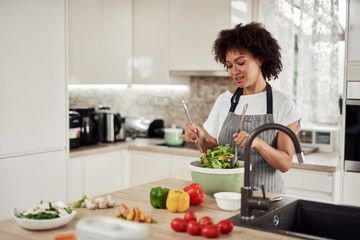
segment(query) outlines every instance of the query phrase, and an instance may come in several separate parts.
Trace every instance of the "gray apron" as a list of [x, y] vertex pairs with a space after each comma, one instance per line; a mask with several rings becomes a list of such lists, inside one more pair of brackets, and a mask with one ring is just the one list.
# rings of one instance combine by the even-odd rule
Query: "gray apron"
[[[261, 190], [261, 185], [263, 184], [266, 192], [280, 193], [284, 193], [284, 187], [281, 172], [267, 163], [257, 151], [253, 148], [251, 148], [250, 156], [252, 168], [250, 182], [252, 187], [256, 190]], [[244, 89], [238, 88], [231, 99], [231, 106], [228, 114], [224, 122], [220, 132], [218, 141], [219, 145], [229, 144], [234, 149], [238, 147], [238, 153], [240, 153], [241, 159], [239, 160], [244, 160], [245, 151], [241, 147], [236, 146], [235, 142], [232, 136], [234, 133], [238, 131], [241, 115], [236, 115], [234, 112]], [[269, 123], [273, 123], [273, 106], [271, 86], [267, 83], [266, 89], [267, 113], [263, 115], [245, 115], [243, 123], [242, 130], [249, 133], [259, 126]], [[277, 130], [272, 129], [259, 133], [258, 137], [260, 138], [270, 145], [276, 148], [276, 140]]]

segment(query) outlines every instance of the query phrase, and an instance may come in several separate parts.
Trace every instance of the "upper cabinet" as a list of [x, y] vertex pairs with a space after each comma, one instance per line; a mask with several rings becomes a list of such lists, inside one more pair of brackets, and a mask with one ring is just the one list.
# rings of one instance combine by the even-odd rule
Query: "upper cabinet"
[[169, 20], [170, 26], [169, 32], [170, 44], [169, 54], [170, 58], [170, 71], [224, 71], [223, 66], [215, 62], [212, 53], [212, 45], [220, 30], [226, 28], [230, 28], [231, 24], [230, 14], [231, 10], [230, 0], [199, 0], [195, 1], [191, 0], [170, 0]]
[[228, 76], [223, 65], [215, 62], [212, 52], [212, 46], [218, 34], [221, 30], [230, 28], [239, 23], [247, 23], [253, 20], [253, 0], [199, 0], [195, 1], [191, 0], [170, 0], [169, 14], [170, 18], [169, 40], [170, 72], [173, 75], [211, 75]]
[[360, 17], [359, 13], [360, 9], [360, 0], [348, 0], [348, 12], [347, 45], [347, 52], [346, 79], [349, 81], [360, 81], [360, 45], [358, 44], [360, 40]]
[[66, 136], [68, 118], [66, 114], [67, 105], [66, 96], [66, 40], [65, 36], [66, 28], [65, 0], [49, 0], [15, 1], [0, 1], [0, 30], [1, 34], [0, 55], [0, 79], [1, 83], [0, 94], [0, 110], [1, 114], [0, 135], [0, 158], [19, 156], [30, 154], [47, 152], [58, 150], [64, 151], [68, 140]]
[[134, 0], [134, 13], [133, 27], [134, 31], [133, 46], [133, 83], [148, 84], [161, 83], [166, 84], [169, 80], [169, 69], [168, 64], [169, 60], [168, 47], [169, 43], [168, 30], [169, 26], [168, 21], [169, 17], [168, 12], [168, 0]]
[[353, 62], [355, 61], [360, 62], [360, 45], [358, 44], [360, 41], [360, 24], [359, 26], [360, 18], [360, 14], [359, 16], [360, 8], [360, 0], [353, 0], [349, 1], [349, 11], [348, 22], [349, 20], [348, 27], [348, 61]]
[[80, 83], [93, 84], [112, 84], [131, 83], [132, 79], [132, 0], [72, 0], [68, 2], [69, 46], [69, 83], [76, 84]]
[[212, 45], [219, 31], [225, 28], [229, 28], [236, 23], [251, 21], [252, 13], [252, 0], [111, 0], [70, 0], [69, 5], [69, 83], [127, 84], [131, 83], [140, 84], [166, 84], [171, 82], [170, 73], [192, 71], [197, 73], [206, 71], [212, 75], [227, 75], [222, 65], [215, 62], [212, 53]]

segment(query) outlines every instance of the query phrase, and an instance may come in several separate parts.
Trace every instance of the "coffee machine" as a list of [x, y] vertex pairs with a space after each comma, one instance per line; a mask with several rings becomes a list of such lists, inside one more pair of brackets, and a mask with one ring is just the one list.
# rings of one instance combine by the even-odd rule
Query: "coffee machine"
[[100, 105], [99, 110], [96, 115], [96, 119], [98, 127], [99, 134], [99, 138], [100, 142], [109, 143], [126, 140], [125, 139], [125, 118], [122, 118], [120, 114], [112, 111], [111, 112], [110, 107], [102, 105]]
[[71, 107], [70, 110], [71, 111], [79, 112], [81, 121], [80, 119], [81, 125], [80, 123], [81, 128], [80, 139], [81, 145], [92, 145], [98, 143], [99, 139], [98, 138], [98, 133], [96, 124], [95, 119], [95, 108], [89, 107], [84, 107], [80, 106], [82, 107]]

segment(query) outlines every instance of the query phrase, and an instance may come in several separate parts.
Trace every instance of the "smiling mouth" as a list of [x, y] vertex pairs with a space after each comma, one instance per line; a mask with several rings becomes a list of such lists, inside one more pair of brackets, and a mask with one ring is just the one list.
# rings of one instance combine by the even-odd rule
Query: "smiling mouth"
[[242, 83], [244, 81], [245, 77], [243, 76], [241, 77], [235, 77], [234, 79], [236, 83]]

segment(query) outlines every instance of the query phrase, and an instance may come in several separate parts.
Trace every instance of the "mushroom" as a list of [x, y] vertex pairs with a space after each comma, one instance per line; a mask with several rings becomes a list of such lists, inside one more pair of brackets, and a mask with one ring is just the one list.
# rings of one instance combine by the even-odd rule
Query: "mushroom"
[[111, 195], [107, 195], [108, 207], [114, 207], [115, 205], [115, 203], [112, 199]]
[[107, 207], [107, 199], [106, 199], [102, 197], [97, 197], [99, 198], [95, 198], [95, 201], [100, 209], [103, 209]]
[[96, 208], [96, 204], [92, 201], [92, 198], [91, 200], [87, 199], [85, 199], [85, 204], [88, 209], [92, 210]]

